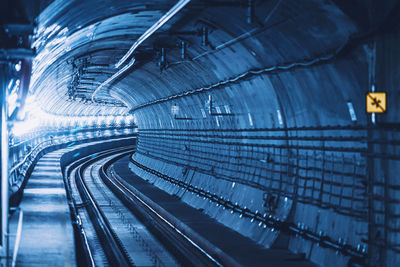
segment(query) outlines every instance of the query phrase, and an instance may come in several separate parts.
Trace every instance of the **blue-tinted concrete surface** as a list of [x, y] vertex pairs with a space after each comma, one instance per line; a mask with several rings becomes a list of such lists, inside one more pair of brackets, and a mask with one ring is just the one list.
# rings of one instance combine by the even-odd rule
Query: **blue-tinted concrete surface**
[[[20, 207], [23, 212], [23, 221], [21, 237], [21, 241], [17, 257], [17, 266], [76, 266], [73, 231], [71, 223], [68, 205], [60, 167], [60, 158], [65, 149], [49, 153], [40, 159], [27, 184]], [[10, 232], [14, 234], [18, 223], [18, 213], [11, 218], [10, 225]], [[12, 242], [10, 247], [14, 247], [14, 242]]]
[[289, 250], [276, 248], [267, 249], [238, 233], [220, 223], [216, 220], [198, 210], [188, 205], [176, 197], [165, 192], [133, 173], [128, 166], [129, 160], [128, 156], [116, 162], [114, 166], [114, 170], [119, 176], [124, 178], [127, 182], [170, 214], [179, 220], [227, 254], [240, 264], [246, 266], [313, 266], [315, 265], [305, 260], [301, 256], [291, 253]]

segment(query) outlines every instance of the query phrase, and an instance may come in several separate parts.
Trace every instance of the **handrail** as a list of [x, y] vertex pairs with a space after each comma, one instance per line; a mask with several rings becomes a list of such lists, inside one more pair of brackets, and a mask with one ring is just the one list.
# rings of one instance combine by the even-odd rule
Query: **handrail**
[[[24, 158], [24, 159], [11, 168], [9, 172], [10, 175], [14, 172], [26, 162], [26, 161], [37, 148], [45, 143], [50, 141], [52, 143], [55, 141], [65, 138], [68, 138], [72, 136], [64, 136], [62, 137], [55, 137], [52, 139], [43, 141], [34, 147]], [[109, 127], [105, 128], [100, 128], [102, 129], [96, 128], [90, 128], [90, 130], [95, 130], [106, 131], [112, 128], [113, 129], [115, 129], [115, 127]], [[119, 129], [128, 129], [132, 127], [130, 127], [119, 127]]]
[[27, 143], [39, 137], [41, 132], [45, 132], [46, 131], [42, 131], [38, 132], [37, 132], [35, 136], [31, 138], [29, 138], [23, 141], [17, 142], [19, 143], [15, 143], [11, 145], [10, 144], [10, 149], [12, 149], [21, 145], [25, 143]]
[[[24, 159], [17, 164], [13, 167], [10, 170], [9, 174], [11, 174], [17, 169], [25, 163], [27, 159], [31, 156], [32, 153], [36, 151], [37, 148], [45, 143], [50, 141], [50, 143], [54, 143], [55, 139], [49, 139], [51, 140], [47, 140], [43, 141], [34, 147], [24, 158]], [[56, 140], [58, 140], [66, 137], [61, 137], [63, 138], [56, 138]]]
[[25, 163], [25, 162], [32, 153], [36, 151], [36, 149], [44, 143], [49, 141], [50, 140], [46, 140], [42, 142], [35, 146], [24, 158], [24, 159], [17, 164], [13, 167], [11, 169], [9, 173], [11, 174], [17, 169]]
[[[49, 132], [43, 131], [40, 132], [46, 132], [44, 133], [56, 135], [64, 133], [70, 133], [72, 129], [66, 128], [63, 129]], [[39, 134], [36, 136], [23, 141], [21, 141], [10, 146], [10, 149], [12, 149], [21, 145], [25, 143], [27, 143], [39, 137], [41, 135]], [[105, 130], [124, 129], [135, 128], [137, 127], [130, 125], [132, 126], [121, 126], [117, 127], [113, 126], [106, 127], [102, 127], [101, 130]], [[81, 132], [88, 132], [101, 128], [95, 127], [88, 127], [86, 128], [82, 128], [77, 131]]]

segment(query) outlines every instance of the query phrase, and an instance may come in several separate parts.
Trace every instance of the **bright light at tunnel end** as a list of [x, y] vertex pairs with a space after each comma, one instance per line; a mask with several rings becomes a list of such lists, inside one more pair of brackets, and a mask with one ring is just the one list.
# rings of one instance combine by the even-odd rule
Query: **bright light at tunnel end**
[[33, 96], [29, 96], [26, 101], [25, 108], [22, 113], [23, 114], [19, 121], [14, 122], [11, 129], [10, 134], [16, 137], [21, 137], [27, 134], [40, 130], [44, 130], [48, 131], [55, 130], [74, 130], [84, 128], [122, 127], [134, 126], [134, 116], [130, 115], [106, 115], [84, 116], [70, 116], [56, 115], [47, 113], [41, 109]]

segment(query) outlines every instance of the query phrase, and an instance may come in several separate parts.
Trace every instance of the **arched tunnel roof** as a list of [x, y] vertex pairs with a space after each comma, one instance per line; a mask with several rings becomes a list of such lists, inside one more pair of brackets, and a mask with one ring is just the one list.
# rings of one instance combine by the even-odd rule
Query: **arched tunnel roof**
[[[359, 18], [351, 13], [344, 1], [255, 1], [253, 23], [247, 23], [248, 17], [246, 5], [239, 1], [193, 1], [138, 48], [134, 55], [136, 62], [129, 72], [101, 89], [95, 97], [96, 103], [91, 103], [90, 96], [99, 85], [117, 71], [114, 65], [126, 52], [136, 39], [174, 5], [173, 1], [61, 1], [55, 0], [39, 16], [39, 26], [34, 44], [38, 53], [34, 61], [31, 90], [47, 112], [57, 114], [83, 115], [104, 114], [119, 114], [151, 108], [150, 114], [168, 113], [173, 103], [182, 101], [181, 112], [186, 116], [201, 117], [204, 104], [210, 93], [216, 105], [220, 105], [232, 112], [248, 117], [247, 113], [270, 113], [265, 120], [276, 120], [276, 110], [280, 110], [288, 126], [320, 123], [327, 124], [341, 124], [350, 120], [345, 104], [366, 88], [367, 81], [360, 80], [360, 74], [367, 70], [367, 62], [359, 54], [366, 53], [360, 49], [349, 57], [339, 57], [341, 53], [360, 37], [367, 34], [385, 20], [397, 1], [386, 1], [382, 5], [358, 3], [365, 10], [375, 10], [376, 15]], [[335, 101], [340, 107], [330, 106], [322, 112], [316, 112], [319, 107], [330, 105], [326, 101]], [[185, 59], [181, 58], [181, 41], [185, 42]], [[353, 99], [356, 111], [362, 111], [361, 103]], [[328, 94], [329, 98], [319, 101], [321, 92]], [[165, 61], [161, 62], [161, 49], [165, 50]], [[202, 36], [203, 26], [207, 31], [207, 37]], [[366, 118], [360, 113], [360, 121]], [[338, 76], [347, 78], [338, 81]], [[342, 90], [349, 87], [355, 90]]]
[[[124, 167], [139, 177], [265, 248], [280, 246], [296, 254], [303, 254], [302, 258], [328, 266], [351, 266], [356, 261], [386, 262], [388, 266], [397, 266], [400, 258], [399, 241], [399, 155], [400, 13], [400, 2], [396, 0], [215, 0], [136, 0], [57, 0], [37, 1], [46, 4], [37, 19], [37, 30], [31, 44], [36, 51], [33, 61], [29, 92], [33, 112], [20, 123], [37, 125], [46, 135], [63, 130], [74, 136], [76, 129], [95, 131], [102, 128], [108, 136], [127, 129], [135, 139], [134, 152], [125, 158]], [[15, 89], [29, 83], [30, 60], [8, 59], [4, 48], [0, 52], [5, 54], [7, 69], [20, 68], [9, 82], [8, 91], [14, 92], [14, 116], [8, 116], [14, 124], [10, 137], [17, 136], [15, 117], [26, 98], [18, 103]], [[17, 40], [2, 23], [0, 15], [0, 40]], [[383, 112], [369, 114], [366, 110], [368, 101]], [[370, 93], [387, 94], [385, 100], [370, 97]], [[383, 109], [382, 101], [386, 101], [387, 109]]]

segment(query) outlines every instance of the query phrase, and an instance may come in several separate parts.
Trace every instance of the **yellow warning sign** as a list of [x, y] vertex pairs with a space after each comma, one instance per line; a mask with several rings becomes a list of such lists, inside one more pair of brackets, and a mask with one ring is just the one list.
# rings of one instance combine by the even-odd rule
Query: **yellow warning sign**
[[382, 113], [386, 111], [386, 93], [382, 92], [371, 92], [366, 95], [366, 109], [368, 113]]

